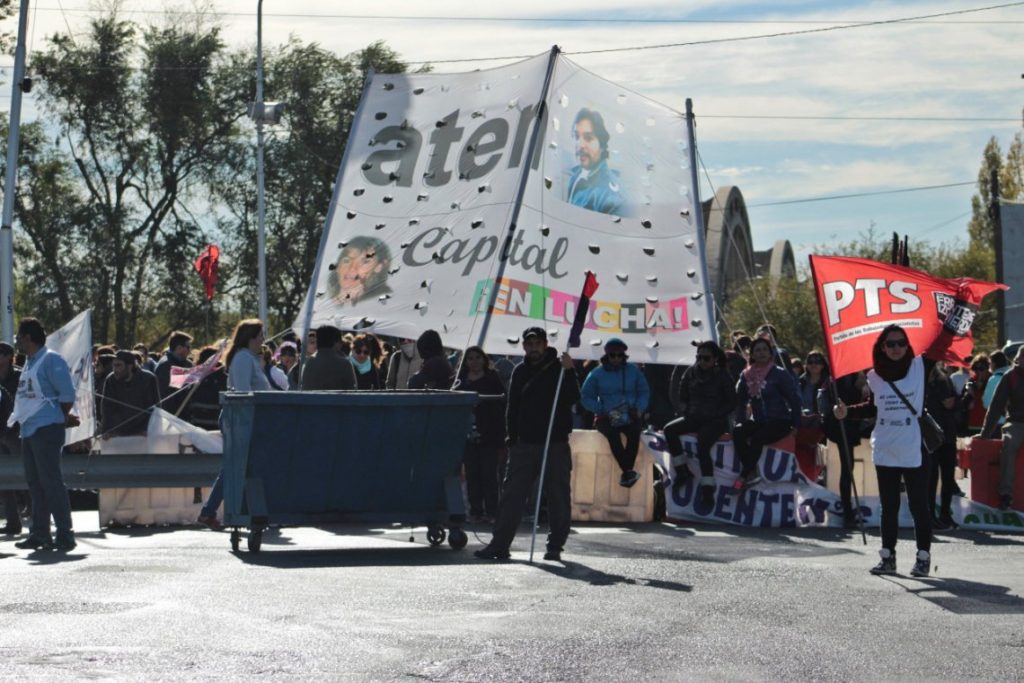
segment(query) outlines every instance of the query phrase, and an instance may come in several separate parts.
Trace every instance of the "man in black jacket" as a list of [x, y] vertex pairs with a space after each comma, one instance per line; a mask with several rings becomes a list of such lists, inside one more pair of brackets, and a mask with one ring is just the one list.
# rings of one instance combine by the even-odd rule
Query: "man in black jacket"
[[[999, 428], [999, 418], [1006, 417], [1001, 429], [1003, 442], [1000, 460], [999, 506], [1001, 510], [1009, 510], [1013, 505], [1013, 494], [1017, 459], [1024, 443], [1024, 347], [1021, 347], [1016, 356], [1012, 369], [1004, 374], [1000, 379], [987, 412], [981, 434], [982, 438], [994, 438]], [[988, 381], [995, 381], [994, 377]]]
[[154, 374], [157, 380], [159, 393], [162, 398], [161, 408], [169, 413], [178, 414], [184, 419], [188, 419], [188, 406], [182, 406], [190, 392], [173, 389], [170, 384], [171, 367], [191, 368], [194, 364], [188, 359], [191, 349], [192, 337], [186, 333], [177, 330], [171, 334], [165, 356], [157, 365]]
[[[20, 370], [14, 366], [14, 347], [6, 342], [0, 342], [0, 456], [12, 457], [16, 455], [20, 457], [20, 448], [18, 427], [7, 427], [7, 420], [12, 411], [20, 377]], [[5, 490], [2, 494], [6, 524], [0, 530], [1, 535], [19, 535], [22, 530], [20, 512], [19, 491]]]
[[[523, 515], [523, 509], [540, 472], [552, 408], [555, 412], [544, 482], [550, 528], [544, 560], [558, 561], [569, 533], [571, 514], [571, 493], [570, 489], [571, 459], [569, 436], [572, 430], [572, 406], [581, 396], [570, 356], [564, 352], [560, 358], [555, 349], [548, 348], [546, 332], [537, 326], [524, 331], [522, 341], [526, 359], [513, 370], [509, 388], [506, 421], [509, 450], [506, 473], [491, 542], [474, 554], [481, 559], [500, 560], [510, 558], [509, 549]], [[561, 386], [557, 407], [553, 401], [560, 381]]]
[[121, 350], [116, 353], [112, 372], [106, 379], [103, 386], [101, 401], [102, 431], [107, 436], [143, 435], [147, 433], [150, 412], [154, 406], [159, 404], [160, 398], [157, 381], [153, 374], [138, 367], [133, 352]]

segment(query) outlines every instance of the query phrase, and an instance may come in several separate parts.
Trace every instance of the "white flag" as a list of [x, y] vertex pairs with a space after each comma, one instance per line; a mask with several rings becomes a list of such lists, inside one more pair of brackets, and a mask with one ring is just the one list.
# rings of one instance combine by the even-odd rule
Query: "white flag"
[[95, 393], [94, 370], [92, 360], [91, 310], [85, 310], [61, 328], [47, 335], [46, 347], [63, 357], [69, 367], [75, 392], [75, 402], [71, 412], [79, 417], [80, 425], [66, 430], [65, 445], [91, 438], [95, 433]]

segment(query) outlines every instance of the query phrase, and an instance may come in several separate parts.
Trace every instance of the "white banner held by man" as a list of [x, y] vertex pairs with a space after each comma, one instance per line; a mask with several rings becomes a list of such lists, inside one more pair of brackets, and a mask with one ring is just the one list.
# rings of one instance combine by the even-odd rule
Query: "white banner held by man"
[[[691, 184], [685, 116], [591, 75], [563, 57], [543, 55], [510, 66], [456, 75], [430, 74], [375, 75], [369, 83], [348, 143], [313, 284], [311, 328], [324, 324], [410, 338], [429, 328], [437, 329], [447, 345], [455, 347], [476, 343], [496, 278], [498, 258], [506, 259], [484, 347], [491, 353], [518, 353], [521, 330], [539, 324], [553, 332], [553, 342], [568, 334], [575, 312], [579, 280], [587, 269], [598, 273], [603, 295], [591, 303], [579, 357], [597, 358], [607, 337], [622, 336], [635, 360], [672, 363], [692, 354], [691, 340], [714, 338], [713, 309], [704, 280], [703, 251], [693, 212], [700, 210]], [[557, 59], [543, 117], [537, 116], [545, 75], [551, 58]], [[509, 226], [526, 168], [530, 170], [515, 229]], [[529, 145], [539, 121], [536, 146]]]

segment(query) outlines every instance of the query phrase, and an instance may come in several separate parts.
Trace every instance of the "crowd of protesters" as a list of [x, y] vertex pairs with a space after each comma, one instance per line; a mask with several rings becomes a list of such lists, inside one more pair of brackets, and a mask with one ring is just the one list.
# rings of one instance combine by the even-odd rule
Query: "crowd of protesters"
[[[219, 429], [219, 396], [222, 391], [469, 390], [482, 396], [465, 448], [464, 465], [470, 521], [494, 523], [494, 539], [477, 555], [487, 559], [505, 558], [538, 473], [554, 390], [561, 385], [553, 426], [545, 494], [549, 522], [548, 557], [559, 558], [568, 533], [569, 432], [574, 428], [595, 429], [605, 437], [621, 473], [619, 485], [629, 488], [641, 478], [635, 467], [643, 428], [662, 428], [673, 465], [672, 482], [677, 488], [693, 477], [681, 436], [696, 434], [697, 495], [704, 507], [712, 506], [716, 493], [711, 447], [725, 435], [731, 435], [741, 467], [735, 493], [760, 482], [759, 462], [764, 446], [793, 435], [803, 447], [835, 442], [841, 449], [839, 487], [845, 527], [858, 525], [858, 512], [851, 500], [853, 448], [870, 435], [882, 502], [883, 552], [876, 573], [887, 573], [895, 567], [895, 528], [901, 488], [909, 494], [919, 550], [914, 573], [928, 574], [931, 532], [955, 527], [950, 504], [959, 491], [954, 478], [958, 435], [1003, 436], [1001, 508], [1011, 507], [1015, 455], [1024, 442], [1024, 385], [1020, 351], [1012, 363], [1002, 351], [966, 359], [970, 368], [956, 370], [915, 356], [902, 329], [889, 327], [877, 340], [873, 369], [833, 379], [824, 353], [815, 349], [802, 358], [791, 358], [773, 326], [765, 325], [750, 335], [736, 331], [725, 346], [708, 341], [697, 344], [693, 357], [676, 366], [631, 363], [623, 339], [608, 339], [601, 360], [580, 364], [548, 347], [545, 330], [534, 327], [523, 332], [521, 355], [492, 358], [478, 345], [450, 355], [439, 333], [430, 329], [417, 338], [381, 339], [370, 333], [348, 333], [328, 325], [310, 331], [304, 341], [292, 334], [268, 341], [260, 320], [242, 320], [225, 344], [194, 349], [192, 335], [175, 330], [160, 355], [139, 344], [129, 350], [107, 345], [94, 347], [98, 437], [144, 435], [154, 405], [207, 429]], [[0, 418], [14, 415], [21, 428], [5, 429], [0, 448], [7, 453], [24, 452], [34, 526], [22, 547], [74, 548], [65, 491], [53, 455], [65, 423], [75, 419], [65, 407], [70, 401], [61, 358], [45, 349], [45, 333], [38, 321], [26, 318], [19, 332], [20, 359], [13, 346], [0, 342]], [[910, 397], [907, 410], [928, 412], [941, 426], [945, 439], [936, 450], [915, 452], [907, 445], [921, 434], [894, 433], [891, 420], [879, 418], [879, 408], [900, 405], [885, 399], [893, 386]], [[22, 495], [3, 493], [7, 535], [21, 534]], [[216, 529], [223, 488], [219, 477], [200, 515], [199, 522]], [[179, 375], [209, 364], [196, 383], [183, 388]], [[23, 390], [27, 372], [45, 398]], [[56, 541], [49, 532], [50, 515], [57, 526]], [[926, 501], [939, 499], [936, 515]]]

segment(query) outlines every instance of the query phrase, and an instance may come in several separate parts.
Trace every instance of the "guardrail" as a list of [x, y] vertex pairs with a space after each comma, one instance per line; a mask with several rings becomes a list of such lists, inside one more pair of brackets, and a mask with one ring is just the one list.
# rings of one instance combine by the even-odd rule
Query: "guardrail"
[[[173, 488], [210, 486], [222, 468], [223, 456], [218, 454], [192, 453], [183, 454], [63, 454], [61, 462], [65, 484], [71, 489], [125, 488]], [[22, 459], [18, 457], [0, 457], [0, 490], [23, 490], [27, 488]]]

